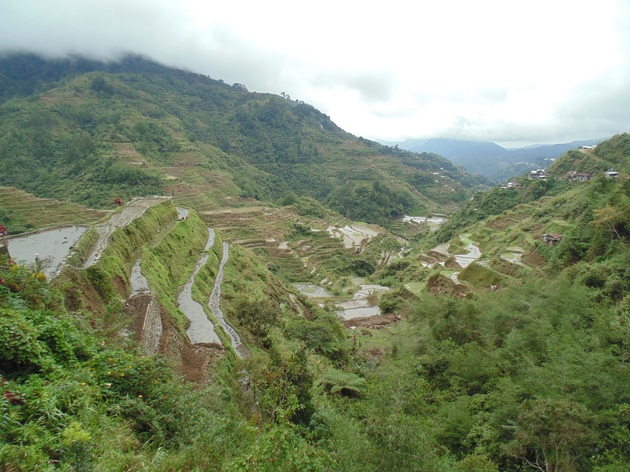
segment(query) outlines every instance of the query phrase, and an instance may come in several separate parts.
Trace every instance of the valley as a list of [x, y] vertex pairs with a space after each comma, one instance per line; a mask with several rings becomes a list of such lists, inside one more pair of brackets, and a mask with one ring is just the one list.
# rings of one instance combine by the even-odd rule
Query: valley
[[[629, 468], [630, 422], [630, 134], [615, 135], [588, 152], [569, 150], [547, 168], [545, 180], [520, 176], [513, 187], [490, 186], [437, 155], [411, 153], [352, 136], [310, 105], [270, 94], [251, 93], [239, 87], [130, 56], [118, 63], [63, 59], [39, 60], [20, 55], [0, 58], [0, 83], [36, 85], [7, 88], [0, 101], [0, 222], [5, 228], [0, 256], [0, 469], [8, 471], [98, 470], [347, 471], [383, 470], [456, 471], [542, 470], [614, 472]], [[574, 181], [566, 177], [570, 171], [592, 174], [590, 180]]]

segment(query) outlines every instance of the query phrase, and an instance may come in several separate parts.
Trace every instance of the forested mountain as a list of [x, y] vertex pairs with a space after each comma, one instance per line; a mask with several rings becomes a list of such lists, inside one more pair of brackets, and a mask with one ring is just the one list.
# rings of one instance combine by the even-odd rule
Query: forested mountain
[[[0, 122], [1, 179], [0, 218], [10, 233], [61, 225], [85, 225], [85, 232], [53, 279], [48, 281], [40, 260], [27, 264], [10, 258], [15, 238], [4, 239], [0, 259], [0, 467], [7, 471], [55, 470], [392, 471], [627, 471], [630, 464], [630, 134], [617, 135], [591, 150], [569, 151], [550, 165], [547, 181], [522, 179], [512, 188], [495, 188], [469, 195], [478, 182], [437, 155], [409, 153], [350, 136], [309, 105], [165, 67], [137, 57], [108, 65], [79, 58], [50, 61], [31, 56], [7, 56], [2, 59]], [[218, 336], [213, 340], [191, 343], [187, 302], [196, 301]], [[340, 304], [363, 307], [362, 302], [380, 307], [380, 316], [340, 318]], [[447, 219], [401, 221], [403, 212], [445, 210]], [[566, 180], [567, 171], [593, 174], [588, 182]], [[307, 295], [295, 282], [321, 289]], [[612, 179], [603, 173], [611, 168], [620, 174]], [[359, 219], [384, 225], [359, 225]]]
[[174, 195], [176, 200], [191, 204], [187, 197], [194, 198], [193, 208], [205, 211], [228, 205], [246, 197], [273, 202], [292, 193], [312, 197], [351, 218], [382, 223], [408, 212], [424, 212], [448, 207], [466, 198], [483, 180], [471, 177], [445, 159], [429, 154], [418, 155], [352, 136], [335, 125], [330, 118], [304, 102], [273, 95], [248, 92], [242, 84], [231, 85], [196, 74], [168, 68], [139, 57], [127, 57], [116, 63], [102, 63], [81, 58], [49, 60], [27, 55], [11, 55], [0, 58], [0, 170], [0, 184], [20, 187], [38, 196], [60, 198], [99, 207], [112, 207], [114, 198], [127, 199], [138, 193]]

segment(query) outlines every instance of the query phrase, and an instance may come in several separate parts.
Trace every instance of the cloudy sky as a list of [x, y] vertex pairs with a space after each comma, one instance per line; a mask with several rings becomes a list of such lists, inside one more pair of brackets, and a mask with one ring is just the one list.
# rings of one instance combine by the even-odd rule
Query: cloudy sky
[[244, 83], [250, 91], [284, 93], [317, 107], [350, 133], [379, 141], [399, 141], [409, 138], [443, 137], [494, 141], [506, 146], [597, 138], [630, 131], [630, 1], [626, 0], [391, 0], [387, 1], [323, 0], [308, 3], [278, 0], [0, 0], [0, 49], [37, 51], [51, 55], [78, 53], [109, 59], [126, 52], [143, 54], [165, 64], [184, 68], [232, 83]]

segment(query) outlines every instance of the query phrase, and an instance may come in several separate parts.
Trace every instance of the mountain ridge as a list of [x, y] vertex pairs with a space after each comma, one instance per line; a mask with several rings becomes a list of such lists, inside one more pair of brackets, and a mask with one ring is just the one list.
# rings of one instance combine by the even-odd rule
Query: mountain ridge
[[512, 177], [516, 177], [536, 168], [544, 168], [567, 151], [587, 145], [592, 146], [601, 142], [606, 138], [578, 140], [567, 143], [534, 145], [518, 148], [505, 148], [493, 142], [488, 141], [458, 140], [443, 138], [433, 138], [426, 140], [407, 140], [398, 144], [401, 148], [416, 152], [431, 152], [442, 156], [461, 166], [469, 172], [481, 175], [495, 182], [500, 182]]

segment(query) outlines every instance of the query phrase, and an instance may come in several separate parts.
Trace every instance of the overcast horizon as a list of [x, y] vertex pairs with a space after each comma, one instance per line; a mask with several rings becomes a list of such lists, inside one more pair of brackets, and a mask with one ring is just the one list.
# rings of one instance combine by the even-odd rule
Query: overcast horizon
[[285, 1], [217, 3], [194, 0], [46, 0], [0, 0], [0, 51], [30, 51], [56, 57], [75, 53], [101, 59], [114, 59], [124, 53], [140, 54], [169, 66], [178, 67], [232, 83], [244, 83], [250, 91], [284, 94], [315, 106], [347, 132], [377, 141], [401, 142], [407, 139], [443, 138], [497, 142], [504, 148], [602, 138], [630, 130], [630, 3], [623, 0], [506, 2], [497, 0], [425, 2], [413, 6], [398, 0], [374, 7], [358, 1], [334, 2], [326, 0], [296, 9], [295, 3]]

